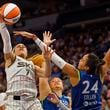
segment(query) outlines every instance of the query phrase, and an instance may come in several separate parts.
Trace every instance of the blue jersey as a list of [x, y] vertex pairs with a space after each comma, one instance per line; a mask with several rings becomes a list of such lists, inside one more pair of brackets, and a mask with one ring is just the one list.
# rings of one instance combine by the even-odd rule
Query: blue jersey
[[102, 83], [99, 76], [97, 75], [93, 75], [85, 73], [87, 72], [81, 71], [80, 72], [80, 80], [78, 84], [74, 87], [72, 87], [72, 110], [101, 110], [101, 97], [102, 87]]
[[[63, 110], [60, 108], [55, 104], [51, 102], [46, 98], [43, 102], [42, 105], [43, 105], [43, 109], [46, 110]], [[69, 97], [63, 95], [63, 96], [59, 98], [62, 102], [64, 105], [68, 107], [69, 103]]]

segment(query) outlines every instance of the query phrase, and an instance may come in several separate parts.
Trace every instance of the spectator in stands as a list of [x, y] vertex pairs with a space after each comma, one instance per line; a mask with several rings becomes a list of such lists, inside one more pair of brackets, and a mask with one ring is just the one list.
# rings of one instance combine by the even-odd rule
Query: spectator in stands
[[102, 106], [101, 110], [107, 110], [105, 109], [106, 107], [106, 100], [103, 94], [102, 97]]
[[55, 64], [52, 68], [51, 78], [52, 77], [56, 77], [54, 76], [61, 78], [61, 71]]
[[105, 109], [106, 110], [110, 110], [110, 97], [107, 97], [107, 103]]

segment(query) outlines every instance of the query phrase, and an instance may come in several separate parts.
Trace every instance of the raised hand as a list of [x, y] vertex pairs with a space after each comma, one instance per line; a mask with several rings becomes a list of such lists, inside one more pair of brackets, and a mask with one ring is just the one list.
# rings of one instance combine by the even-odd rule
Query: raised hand
[[47, 99], [51, 102], [55, 104], [58, 104], [60, 101], [58, 97], [55, 93], [49, 93]]
[[21, 36], [31, 39], [36, 40], [34, 39], [38, 38], [36, 35], [25, 31], [15, 31], [13, 32], [15, 36], [21, 35]]
[[46, 30], [43, 34], [43, 41], [46, 45], [50, 46], [49, 45], [53, 43], [56, 39], [51, 40], [52, 36], [52, 32], [51, 34], [49, 30], [48, 33]]
[[47, 46], [44, 46], [44, 48], [43, 55], [45, 60], [51, 60], [52, 55], [54, 51], [55, 50], [53, 50]]

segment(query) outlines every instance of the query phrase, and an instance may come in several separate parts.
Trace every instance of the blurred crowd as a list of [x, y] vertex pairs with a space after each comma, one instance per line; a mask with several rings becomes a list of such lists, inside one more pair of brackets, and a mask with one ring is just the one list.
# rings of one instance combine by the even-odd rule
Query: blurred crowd
[[108, 3], [110, 1], [108, 0], [22, 0], [24, 1], [20, 0], [1, 0], [0, 5], [0, 6], [4, 4], [4, 3], [11, 2], [15, 3], [16, 4], [19, 6], [22, 12], [22, 18], [34, 18], [36, 16], [40, 16], [56, 13], [63, 13], [69, 11], [70, 11], [84, 7], [89, 7], [100, 4], [104, 3]]
[[[57, 40], [53, 43], [53, 48], [55, 48], [57, 54], [61, 56], [63, 58], [68, 62], [76, 66], [77, 66], [79, 59], [85, 54], [90, 52], [94, 52], [96, 54], [101, 58], [103, 58], [104, 53], [110, 48], [110, 32], [108, 28], [104, 28], [102, 29], [98, 28], [98, 29], [84, 31], [78, 32], [70, 31], [64, 32], [61, 36], [60, 33], [58, 38], [57, 36]], [[109, 70], [105, 76], [105, 80], [104, 80], [102, 97], [103, 101], [101, 102], [103, 102], [102, 106], [102, 110], [110, 110], [110, 72]], [[71, 96], [71, 87], [68, 76], [65, 74], [61, 74], [63, 73], [56, 65], [52, 64], [52, 72], [51, 76], [53, 77], [56, 76], [62, 79], [64, 84], [64, 94]], [[40, 53], [40, 51], [38, 47], [34, 44], [34, 42], [23, 38], [19, 36], [16, 38], [17, 37], [12, 37], [13, 46], [14, 45], [20, 42], [25, 43], [29, 50], [29, 55], [31, 56], [37, 53]], [[0, 42], [0, 61], [1, 61], [0, 68], [0, 92], [4, 92], [6, 89], [6, 78], [4, 68], [4, 63], [2, 49], [3, 49], [1, 40], [0, 39], [1, 44]]]

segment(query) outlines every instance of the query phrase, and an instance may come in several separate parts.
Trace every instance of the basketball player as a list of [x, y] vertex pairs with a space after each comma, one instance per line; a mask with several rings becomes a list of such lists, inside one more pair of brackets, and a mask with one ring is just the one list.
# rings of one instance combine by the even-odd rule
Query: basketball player
[[[71, 102], [70, 98], [64, 95], [62, 95], [63, 89], [63, 83], [61, 79], [57, 77], [53, 77], [55, 78], [51, 78], [51, 79], [48, 83], [48, 78], [39, 78], [39, 94], [40, 94], [39, 98], [42, 103], [43, 109], [46, 110], [60, 110], [58, 109], [65, 110], [70, 110], [71, 108]], [[35, 65], [37, 65], [41, 67], [43, 66], [44, 59], [42, 55], [35, 55], [33, 56], [29, 59], [33, 61]]]
[[[54, 52], [52, 55], [51, 60], [61, 69], [66, 73], [68, 74], [72, 85], [72, 110], [100, 110], [101, 108], [101, 103], [102, 103], [101, 99], [102, 87], [104, 76], [107, 72], [110, 67], [110, 48], [106, 53], [103, 59], [104, 60], [100, 60], [95, 54], [91, 53], [89, 53], [83, 56], [80, 60], [77, 68], [73, 65], [70, 64], [66, 62]], [[44, 51], [43, 46], [45, 45], [36, 35], [28, 33], [29, 32], [14, 32], [19, 35], [19, 34], [24, 36], [25, 37], [33, 39], [38, 46], [39, 46], [42, 51]], [[49, 37], [47, 33], [46, 32], [45, 37]]]
[[[40, 88], [40, 100], [42, 101], [43, 109], [46, 110], [71, 110], [71, 102], [70, 98], [64, 95], [62, 95], [63, 89], [63, 83], [61, 79], [57, 77], [52, 78], [48, 83], [48, 79], [46, 78], [40, 78], [39, 84], [42, 84], [39, 86]], [[43, 84], [47, 84], [48, 85], [44, 87], [40, 86], [43, 85]], [[44, 91], [41, 90], [45, 89], [44, 90]]]
[[[54, 78], [50, 78], [52, 79], [48, 81], [48, 78], [39, 78], [39, 94], [40, 94], [39, 98], [42, 103], [43, 109], [46, 110], [71, 110], [71, 102], [70, 97], [68, 97], [64, 95], [62, 95], [63, 89], [63, 83], [61, 79], [57, 77], [52, 77]], [[43, 65], [44, 59], [42, 55], [37, 55], [39, 54], [35, 55], [30, 58], [28, 58], [32, 61], [33, 61], [34, 64], [39, 66], [42, 67]], [[51, 40], [52, 34], [49, 33], [49, 32], [46, 34], [49, 34], [49, 37], [45, 39], [45, 38], [44, 36], [43, 40], [48, 46], [53, 43], [56, 39]], [[45, 35], [46, 33], [47, 32], [43, 33]]]
[[[54, 78], [50, 78], [52, 79], [48, 81], [48, 78], [39, 78], [39, 87], [40, 95], [40, 99], [42, 102], [42, 103], [44, 110], [71, 110], [71, 102], [70, 98], [62, 94], [63, 92], [63, 83], [61, 79], [57, 77], [52, 77]], [[46, 33], [45, 31], [43, 34], [44, 37], [43, 38], [44, 43], [49, 46], [49, 45], [53, 43], [56, 39], [51, 40], [52, 34], [49, 32]], [[45, 34], [48, 34], [48, 37], [45, 37]], [[48, 86], [43, 86], [41, 85], [45, 85], [44, 84]]]
[[51, 50], [48, 49], [48, 47], [44, 47], [44, 50], [43, 55], [45, 60], [45, 64], [44, 68], [40, 68], [40, 67], [34, 65], [31, 61], [27, 61], [26, 59], [27, 55], [27, 49], [25, 45], [23, 44], [18, 44], [14, 47], [13, 51], [12, 49], [10, 37], [9, 33], [3, 20], [2, 16], [0, 16], [0, 31], [4, 46], [3, 51], [4, 51], [5, 67], [6, 74], [7, 80], [7, 87], [6, 96], [7, 94], [6, 102], [5, 106], [6, 110], [42, 110], [42, 108], [39, 100], [37, 99], [36, 98], [37, 94], [36, 81], [36, 76], [43, 77], [49, 77], [51, 72], [50, 65], [50, 58], [49, 58], [52, 54]]
[[[61, 79], [57, 77], [53, 77], [55, 78], [51, 78], [51, 81], [50, 79], [48, 83], [48, 78], [39, 78], [39, 94], [40, 94], [39, 98], [42, 103], [43, 107], [44, 110], [60, 110], [58, 109], [65, 110], [70, 110], [71, 108], [71, 102], [70, 98], [64, 95], [62, 95], [63, 89], [63, 83]], [[42, 67], [44, 63], [43, 64], [44, 60], [43, 55], [37, 55], [39, 54], [35, 55], [30, 58], [28, 58], [32, 61], [33, 61], [34, 64], [40, 66], [38, 67]]]

